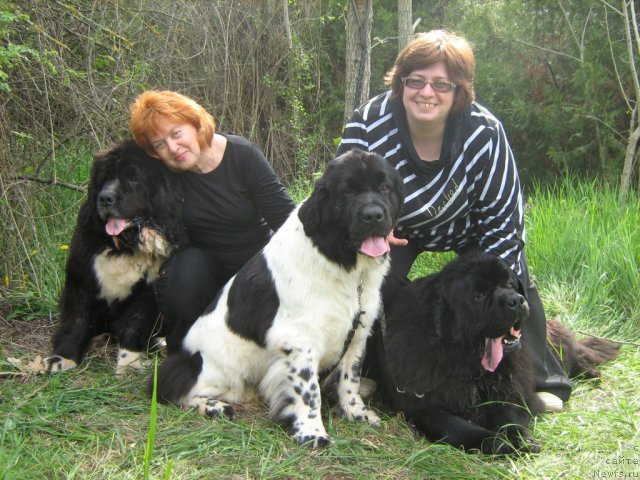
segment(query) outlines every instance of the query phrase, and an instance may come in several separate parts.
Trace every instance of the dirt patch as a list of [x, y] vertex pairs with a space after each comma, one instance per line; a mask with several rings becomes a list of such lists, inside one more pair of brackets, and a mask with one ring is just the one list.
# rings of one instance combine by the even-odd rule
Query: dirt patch
[[24, 320], [14, 319], [8, 319], [3, 315], [0, 314], [0, 346], [1, 350], [5, 356], [21, 357], [25, 356], [29, 357], [37, 355], [46, 355], [49, 351], [51, 347], [51, 338], [56, 327], [55, 320], [48, 318]]
[[[17, 318], [9, 318], [10, 309], [5, 305], [0, 304], [0, 360], [7, 362], [11, 367], [4, 367], [0, 373], [0, 378], [15, 378], [19, 376], [29, 377], [33, 375], [33, 370], [38, 361], [38, 357], [45, 357], [51, 353], [52, 347], [52, 338], [58, 325], [57, 320], [49, 317], [35, 318], [25, 320]], [[107, 335], [101, 335], [91, 340], [86, 357], [97, 357], [109, 364], [115, 365], [117, 346]]]

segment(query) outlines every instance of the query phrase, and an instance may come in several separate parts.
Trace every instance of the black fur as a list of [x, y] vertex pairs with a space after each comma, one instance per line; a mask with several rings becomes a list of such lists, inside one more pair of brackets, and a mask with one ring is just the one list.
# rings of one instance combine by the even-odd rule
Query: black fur
[[243, 268], [241, 273], [231, 285], [227, 301], [229, 313], [227, 319], [227, 324], [232, 331], [245, 338], [251, 340], [264, 347], [266, 335], [279, 308], [279, 299], [275, 287], [273, 279], [263, 255], [260, 253], [251, 258]]
[[528, 317], [528, 306], [516, 289], [518, 284], [515, 274], [500, 260], [488, 254], [474, 254], [459, 257], [444, 267], [442, 271], [398, 288], [385, 305], [386, 317], [382, 334], [377, 335], [375, 343], [377, 354], [377, 378], [385, 399], [395, 410], [404, 412], [415, 428], [433, 441], [490, 454], [505, 454], [520, 450], [536, 452], [540, 449], [532, 440], [529, 430], [532, 417], [543, 410], [543, 405], [535, 393], [533, 372], [525, 338], [522, 345], [516, 342], [504, 347], [504, 356], [493, 372], [480, 363], [488, 348], [486, 338], [511, 337], [512, 327], [519, 331]]
[[[60, 301], [60, 325], [53, 338], [53, 355], [47, 359], [49, 370], [61, 370], [61, 359], [67, 359], [79, 364], [84, 357], [91, 337], [106, 332], [114, 335], [122, 348], [140, 353], [148, 346], [154, 327], [158, 326], [158, 311], [150, 282], [150, 276], [157, 273], [157, 268], [173, 249], [185, 242], [186, 234], [180, 218], [181, 194], [171, 174], [160, 161], [149, 157], [133, 140], [118, 144], [107, 151], [95, 155], [86, 201], [81, 206], [71, 243], [66, 268], [66, 278]], [[141, 256], [141, 248], [148, 252], [144, 254], [151, 267], [149, 272], [132, 285], [117, 285], [118, 279], [100, 284], [96, 271], [96, 259], [102, 257], [105, 265]], [[120, 234], [111, 236], [105, 229], [108, 218], [119, 218], [128, 225]], [[115, 298], [105, 293], [107, 288], [121, 289], [123, 293]]]
[[[157, 400], [161, 403], [169, 403], [178, 404], [182, 395], [194, 386], [201, 371], [202, 365], [202, 355], [198, 352], [191, 354], [184, 351], [169, 354], [158, 368], [157, 383]], [[153, 375], [147, 385], [147, 393], [151, 396], [154, 386]]]

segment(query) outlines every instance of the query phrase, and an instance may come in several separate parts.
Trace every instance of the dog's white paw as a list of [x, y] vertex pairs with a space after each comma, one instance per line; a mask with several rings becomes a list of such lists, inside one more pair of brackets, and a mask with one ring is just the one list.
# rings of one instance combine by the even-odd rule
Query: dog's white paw
[[355, 421], [361, 421], [366, 422], [374, 426], [380, 426], [381, 422], [379, 416], [360, 401], [359, 401], [354, 398], [349, 404], [341, 406], [338, 410], [338, 415], [348, 420]]
[[290, 427], [290, 433], [292, 437], [297, 443], [306, 445], [313, 448], [322, 447], [329, 445], [331, 441], [317, 412], [297, 412], [292, 420]]
[[136, 352], [120, 348], [118, 352], [118, 357], [115, 370], [115, 375], [122, 375], [128, 372], [138, 372], [142, 371], [148, 367], [150, 363], [147, 359], [144, 358], [141, 352]]
[[74, 360], [68, 359], [58, 355], [53, 355], [43, 359], [43, 367], [44, 372], [49, 373], [57, 373], [66, 371], [75, 368], [78, 364]]
[[191, 406], [197, 408], [199, 414], [213, 419], [222, 418], [233, 420], [235, 413], [233, 406], [227, 403], [211, 397], [203, 396], [196, 396], [192, 398]]
[[306, 434], [302, 432], [292, 434], [292, 438], [298, 443], [312, 448], [325, 447], [331, 444], [331, 438], [326, 434], [322, 435], [312, 434]]

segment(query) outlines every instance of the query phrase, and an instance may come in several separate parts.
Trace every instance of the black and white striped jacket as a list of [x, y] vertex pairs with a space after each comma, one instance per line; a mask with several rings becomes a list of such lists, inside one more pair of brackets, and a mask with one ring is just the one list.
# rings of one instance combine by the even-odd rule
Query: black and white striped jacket
[[396, 236], [410, 239], [426, 251], [458, 251], [476, 247], [504, 259], [519, 276], [524, 272], [522, 253], [525, 237], [522, 193], [515, 161], [502, 124], [484, 107], [474, 102], [469, 108], [448, 119], [440, 160], [428, 162], [419, 159], [409, 135], [405, 110], [400, 99], [392, 100], [390, 91], [373, 98], [358, 108], [345, 126], [337, 155], [354, 148], [376, 152], [386, 158], [403, 177], [406, 191], [404, 204]]

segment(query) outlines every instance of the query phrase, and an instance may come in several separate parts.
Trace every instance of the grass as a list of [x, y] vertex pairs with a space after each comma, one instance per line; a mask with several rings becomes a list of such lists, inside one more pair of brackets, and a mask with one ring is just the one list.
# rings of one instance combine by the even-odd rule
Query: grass
[[[12, 314], [21, 318], [40, 316], [43, 311], [55, 313], [58, 293], [64, 280], [63, 267], [79, 207], [85, 197], [84, 193], [62, 186], [53, 186], [31, 181], [14, 181], [1, 177], [3, 187], [0, 199], [0, 272], [2, 279], [0, 285], [0, 298], [3, 293], [10, 297], [13, 308]], [[68, 184], [86, 187], [93, 155], [84, 147], [75, 145], [72, 151], [61, 150], [56, 165], [56, 178]], [[39, 178], [53, 178], [54, 174], [48, 166], [38, 173]], [[11, 174], [33, 176], [35, 172], [30, 166]]]
[[531, 199], [527, 219], [527, 249], [530, 266], [538, 283], [545, 288], [540, 288], [545, 307], [551, 316], [559, 316], [581, 330], [619, 338], [637, 338], [640, 330], [640, 303], [636, 300], [640, 289], [640, 201], [636, 195], [625, 207], [618, 206], [616, 190], [589, 183], [566, 181], [557, 188], [546, 190], [538, 189]]
[[[98, 348], [81, 369], [54, 376], [39, 377], [20, 373], [7, 358], [16, 356], [25, 360], [45, 351], [56, 319], [10, 302], [0, 306], [0, 479], [194, 479], [213, 478], [236, 479], [478, 479], [637, 478], [640, 474], [640, 353], [637, 343], [640, 339], [640, 276], [640, 202], [636, 197], [624, 210], [616, 206], [615, 192], [589, 184], [567, 182], [553, 190], [538, 189], [529, 197], [527, 250], [530, 264], [549, 314], [582, 331], [607, 336], [626, 342], [619, 359], [602, 367], [601, 380], [579, 382], [563, 412], [537, 417], [533, 434], [542, 447], [541, 454], [504, 458], [470, 455], [445, 446], [434, 445], [414, 433], [401, 417], [384, 415], [381, 428], [336, 419], [328, 406], [323, 407], [324, 420], [335, 443], [323, 450], [311, 450], [294, 444], [284, 430], [267, 418], [265, 408], [257, 400], [238, 407], [237, 421], [208, 420], [193, 412], [162, 405], [154, 406], [142, 391], [147, 375], [114, 377], [115, 351], [112, 346]], [[412, 274], [420, 275], [439, 268], [451, 254], [423, 254]], [[296, 195], [303, 196], [304, 184]]]
[[[282, 429], [268, 420], [263, 407], [256, 401], [243, 406], [236, 421], [212, 421], [173, 407], [158, 406], [154, 452], [149, 464], [150, 478], [160, 478], [187, 479], [218, 478], [383, 479], [447, 478], [466, 479], [525, 478], [593, 478], [593, 471], [614, 471], [611, 461], [621, 458], [637, 460], [640, 401], [636, 392], [640, 374], [640, 356], [635, 348], [625, 347], [621, 359], [603, 368], [603, 378], [598, 382], [579, 383], [565, 412], [538, 417], [535, 427], [535, 437], [543, 446], [543, 453], [515, 458], [495, 458], [469, 455], [447, 447], [434, 445], [415, 435], [401, 418], [384, 416], [381, 428], [338, 420], [325, 408], [325, 421], [335, 443], [323, 450], [310, 451], [293, 443]], [[0, 479], [70, 478], [91, 479], [144, 479], [145, 457], [150, 416], [149, 400], [142, 394], [141, 377], [117, 379], [112, 375], [113, 362], [94, 356], [84, 372], [3, 382], [0, 445]], [[622, 465], [629, 471], [638, 466]], [[0, 364], [3, 371], [9, 367], [5, 364]]]

